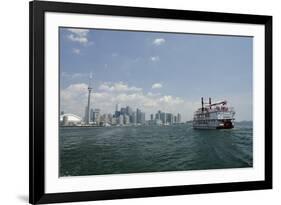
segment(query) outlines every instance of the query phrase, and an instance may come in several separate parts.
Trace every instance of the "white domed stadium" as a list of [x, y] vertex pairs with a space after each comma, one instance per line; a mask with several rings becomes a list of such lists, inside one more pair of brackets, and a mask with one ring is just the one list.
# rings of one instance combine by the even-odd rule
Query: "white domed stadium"
[[78, 125], [81, 124], [82, 120], [81, 117], [78, 116], [70, 113], [66, 113], [68, 114], [64, 114], [60, 115], [60, 124], [66, 126]]

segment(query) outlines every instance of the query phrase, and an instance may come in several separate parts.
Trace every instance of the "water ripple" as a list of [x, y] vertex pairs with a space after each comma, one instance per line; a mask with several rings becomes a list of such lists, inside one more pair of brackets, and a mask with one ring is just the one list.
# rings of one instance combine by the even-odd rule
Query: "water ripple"
[[81, 128], [77, 127], [71, 128], [60, 128], [60, 137], [59, 141], [60, 149], [60, 176], [67, 176], [95, 175], [104, 174], [129, 173], [149, 172], [172, 171], [207, 169], [232, 168], [253, 167], [252, 146], [252, 126], [248, 124], [237, 123], [235, 129], [229, 130], [193, 130], [191, 126], [186, 124], [182, 125], [162, 127], [126, 127], [94, 128]]

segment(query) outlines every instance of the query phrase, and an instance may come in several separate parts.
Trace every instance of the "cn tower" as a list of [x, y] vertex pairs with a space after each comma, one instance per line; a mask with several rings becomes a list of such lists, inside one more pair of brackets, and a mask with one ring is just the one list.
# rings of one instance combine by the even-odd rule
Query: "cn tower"
[[86, 120], [86, 124], [90, 124], [90, 115], [91, 117], [90, 112], [91, 109], [90, 108], [91, 94], [92, 90], [91, 83], [92, 77], [92, 73], [91, 73], [89, 78], [88, 91], [88, 98], [87, 113]]

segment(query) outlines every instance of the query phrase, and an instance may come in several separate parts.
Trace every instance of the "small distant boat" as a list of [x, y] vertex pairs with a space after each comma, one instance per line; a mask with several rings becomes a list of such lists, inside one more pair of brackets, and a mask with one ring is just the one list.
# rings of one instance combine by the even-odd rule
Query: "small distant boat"
[[234, 128], [234, 118], [235, 112], [233, 107], [228, 107], [227, 105], [227, 101], [222, 101], [215, 103], [211, 103], [211, 98], [209, 98], [209, 103], [204, 103], [203, 96], [201, 99], [201, 108], [200, 108], [196, 111], [195, 111], [193, 119], [193, 128], [196, 129], [230, 129]]

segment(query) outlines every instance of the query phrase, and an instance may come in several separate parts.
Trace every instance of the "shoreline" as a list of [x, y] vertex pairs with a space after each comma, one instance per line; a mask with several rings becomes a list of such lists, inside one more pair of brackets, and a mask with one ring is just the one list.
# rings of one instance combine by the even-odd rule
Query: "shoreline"
[[120, 128], [137, 127], [167, 127], [179, 125], [185, 125], [190, 123], [176, 123], [178, 124], [166, 125], [135, 125], [119, 126], [83, 126], [71, 125], [63, 126], [59, 125], [59, 128], [74, 128], [72, 127], [79, 128]]

